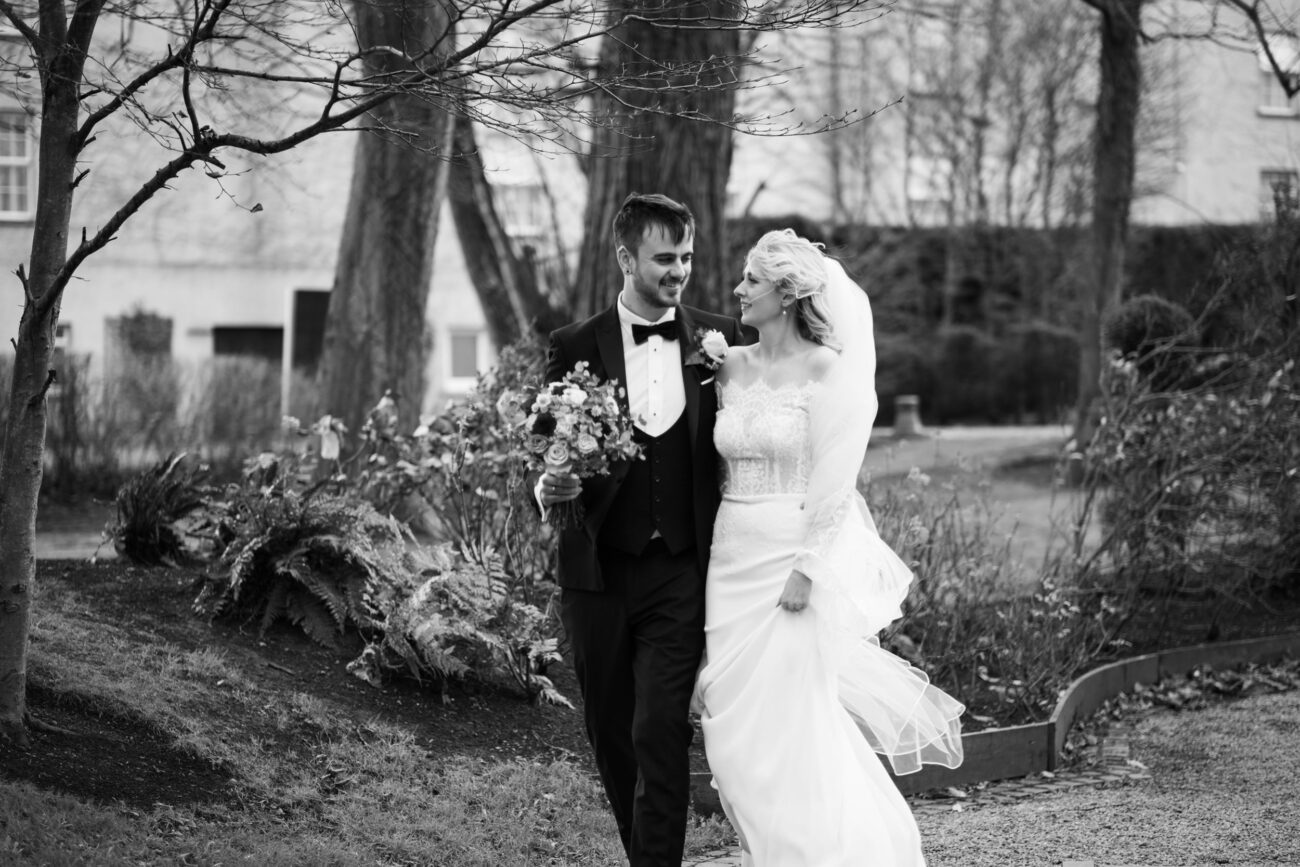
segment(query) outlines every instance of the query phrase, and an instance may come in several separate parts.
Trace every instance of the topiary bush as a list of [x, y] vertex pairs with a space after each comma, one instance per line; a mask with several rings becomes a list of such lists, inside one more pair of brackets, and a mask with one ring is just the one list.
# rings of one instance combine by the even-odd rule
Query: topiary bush
[[1199, 344], [1196, 322], [1188, 311], [1179, 305], [1154, 295], [1139, 295], [1128, 300], [1106, 318], [1102, 325], [1103, 345], [1135, 364], [1139, 372], [1158, 390], [1177, 386], [1188, 374], [1195, 363], [1194, 353]]

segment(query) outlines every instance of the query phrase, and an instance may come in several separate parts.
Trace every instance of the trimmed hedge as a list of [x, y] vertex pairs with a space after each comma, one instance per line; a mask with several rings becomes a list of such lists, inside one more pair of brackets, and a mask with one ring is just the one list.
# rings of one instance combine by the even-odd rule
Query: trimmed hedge
[[[1048, 422], [1066, 417], [1073, 405], [1077, 389], [1079, 303], [1089, 264], [1088, 237], [1085, 228], [1040, 230], [999, 227], [923, 228], [856, 226], [824, 227], [799, 215], [732, 220], [729, 229], [732, 261], [738, 274], [749, 246], [766, 230], [788, 226], [823, 244], [871, 294], [876, 323], [881, 424], [892, 424], [894, 398], [900, 394], [919, 394], [923, 421], [930, 424]], [[1222, 285], [1224, 263], [1259, 242], [1260, 230], [1254, 226], [1201, 226], [1193, 227], [1135, 227], [1126, 263], [1129, 294], [1155, 296], [1200, 316]], [[692, 301], [709, 309], [734, 313], [733, 281], [723, 286], [693, 286]], [[1204, 338], [1213, 341], [1240, 324], [1211, 318]]]

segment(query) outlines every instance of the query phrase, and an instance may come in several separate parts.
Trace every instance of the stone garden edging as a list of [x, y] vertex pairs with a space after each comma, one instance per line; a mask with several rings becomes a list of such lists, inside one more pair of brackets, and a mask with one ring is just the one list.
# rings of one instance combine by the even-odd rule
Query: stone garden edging
[[903, 794], [910, 795], [938, 788], [968, 786], [975, 783], [1023, 777], [1055, 770], [1072, 724], [1094, 713], [1105, 701], [1131, 689], [1138, 683], [1152, 684], [1169, 675], [1182, 674], [1200, 665], [1228, 666], [1249, 662], [1265, 662], [1288, 654], [1300, 656], [1300, 631], [1260, 638], [1179, 647], [1109, 663], [1080, 676], [1065, 690], [1049, 719], [1045, 722], [987, 730], [963, 735], [964, 761], [956, 770], [931, 765], [916, 773], [893, 778]]

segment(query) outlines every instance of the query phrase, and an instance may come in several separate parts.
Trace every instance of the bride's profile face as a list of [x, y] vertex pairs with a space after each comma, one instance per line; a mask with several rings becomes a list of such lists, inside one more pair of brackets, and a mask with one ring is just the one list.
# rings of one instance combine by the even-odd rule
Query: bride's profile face
[[763, 278], [748, 266], [741, 281], [732, 292], [740, 302], [740, 319], [743, 324], [755, 325], [781, 315], [781, 305], [782, 297], [773, 281]]

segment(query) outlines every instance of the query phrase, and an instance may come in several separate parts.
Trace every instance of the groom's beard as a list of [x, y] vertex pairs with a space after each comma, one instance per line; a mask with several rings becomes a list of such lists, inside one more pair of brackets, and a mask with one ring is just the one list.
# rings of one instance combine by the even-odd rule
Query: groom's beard
[[689, 281], [689, 276], [678, 280], [671, 280], [666, 278], [655, 284], [648, 284], [638, 278], [635, 284], [634, 289], [642, 300], [656, 307], [667, 308], [679, 306], [686, 286]]

